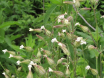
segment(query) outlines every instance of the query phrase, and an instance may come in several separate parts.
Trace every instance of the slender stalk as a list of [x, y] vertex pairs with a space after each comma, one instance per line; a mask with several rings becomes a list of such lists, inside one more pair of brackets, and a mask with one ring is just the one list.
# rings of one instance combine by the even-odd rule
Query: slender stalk
[[102, 78], [102, 65], [101, 60], [102, 62], [101, 52], [100, 55], [100, 78]]
[[[98, 57], [96, 57], [96, 69], [98, 72]], [[96, 75], [96, 78], [98, 78], [98, 75]]]

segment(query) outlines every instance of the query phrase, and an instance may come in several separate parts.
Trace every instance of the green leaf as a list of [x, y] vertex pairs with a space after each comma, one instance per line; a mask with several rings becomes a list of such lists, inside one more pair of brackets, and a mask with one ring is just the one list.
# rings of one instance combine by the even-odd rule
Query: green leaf
[[48, 10], [45, 15], [44, 20], [44, 26], [46, 24], [51, 14], [57, 6], [58, 5], [53, 4]]
[[99, 55], [99, 52], [95, 49], [91, 50], [89, 50], [90, 54], [90, 57], [93, 58]]
[[0, 25], [0, 28], [2, 28], [12, 25], [17, 24], [15, 25], [19, 25], [19, 22], [17, 21], [11, 21], [7, 22], [4, 22], [4, 23]]
[[4, 38], [5, 32], [3, 29], [0, 29], [0, 43], [3, 43], [4, 42]]

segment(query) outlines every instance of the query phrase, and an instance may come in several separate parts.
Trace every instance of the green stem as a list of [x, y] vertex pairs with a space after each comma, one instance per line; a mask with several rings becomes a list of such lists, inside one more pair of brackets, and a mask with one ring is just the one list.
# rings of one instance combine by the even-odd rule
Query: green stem
[[[96, 69], [98, 72], [98, 57], [96, 57]], [[98, 75], [96, 75], [96, 78], [98, 78]]]

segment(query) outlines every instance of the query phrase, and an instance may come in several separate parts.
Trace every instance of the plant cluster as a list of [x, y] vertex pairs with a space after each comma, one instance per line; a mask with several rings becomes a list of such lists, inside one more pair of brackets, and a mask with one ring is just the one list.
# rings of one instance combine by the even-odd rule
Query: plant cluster
[[[12, 64], [8, 65], [8, 69], [6, 68], [1, 64], [1, 65], [5, 72], [1, 73], [6, 77], [4, 78], [16, 78], [14, 77], [21, 78], [96, 78], [102, 78], [103, 76], [104, 68], [104, 60], [103, 62], [104, 56], [103, 52], [104, 46], [103, 37], [104, 33], [103, 32], [104, 28], [103, 23], [104, 16], [101, 16], [99, 12], [96, 9], [99, 3], [98, 0], [78, 0], [68, 1], [62, 0], [61, 2], [58, 0], [55, 2], [54, 0], [50, 0], [50, 3], [52, 3], [52, 6], [46, 12], [44, 16], [44, 19], [43, 26], [40, 25], [39, 27], [35, 28], [30, 27], [29, 30], [32, 33], [36, 32], [36, 36], [29, 35], [25, 40], [26, 40], [26, 44], [27, 45], [23, 44], [19, 47], [14, 45], [10, 45], [16, 51], [12, 51], [8, 49], [6, 49], [2, 50], [2, 51], [6, 57], [6, 59], [10, 59], [10, 60]], [[89, 6], [84, 8], [79, 7], [84, 4], [85, 3], [89, 4]], [[55, 12], [55, 8], [58, 7], [56, 11], [60, 8], [59, 6], [61, 6], [61, 10], [63, 12]], [[54, 12], [53, 14], [52, 15], [53, 10]]]

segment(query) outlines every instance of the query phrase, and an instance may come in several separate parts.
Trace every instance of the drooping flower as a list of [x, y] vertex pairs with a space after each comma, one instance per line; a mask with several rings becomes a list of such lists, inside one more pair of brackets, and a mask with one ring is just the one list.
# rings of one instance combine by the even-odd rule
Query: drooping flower
[[14, 57], [12, 56], [14, 55], [10, 54], [9, 58]]
[[23, 49], [25, 47], [22, 45], [21, 44], [20, 49]]
[[29, 28], [29, 31], [33, 31], [35, 29]]
[[53, 38], [51, 41], [52, 43], [57, 42], [58, 42], [56, 38]]
[[49, 72], [53, 72], [53, 70], [49, 67], [48, 71], [49, 69]]
[[30, 65], [34, 65], [35, 63], [32, 61], [30, 61]]
[[78, 22], [74, 25], [76, 26], [80, 26], [80, 23]]
[[31, 71], [32, 65], [29, 64], [28, 67], [29, 71], [30, 69]]
[[1, 73], [4, 75], [5, 75], [5, 72]]
[[4, 52], [4, 55], [7, 51], [7, 49], [1, 50]]
[[40, 29], [43, 30], [46, 28], [43, 26], [42, 25]]
[[91, 69], [90, 68], [90, 66], [88, 65], [84, 68], [87, 70]]
[[20, 65], [21, 62], [19, 60], [16, 62], [18, 66], [19, 65]]

